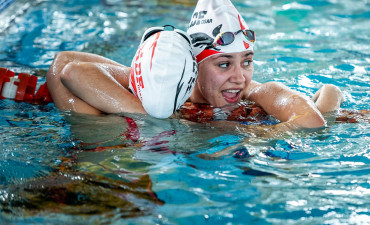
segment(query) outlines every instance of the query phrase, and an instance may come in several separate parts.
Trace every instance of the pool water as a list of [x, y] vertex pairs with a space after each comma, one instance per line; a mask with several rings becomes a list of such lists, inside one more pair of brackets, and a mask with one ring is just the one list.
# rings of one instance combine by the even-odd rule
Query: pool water
[[[325, 129], [292, 133], [282, 136], [256, 137], [227, 121], [222, 128], [208, 124], [199, 124], [177, 119], [160, 120], [138, 115], [110, 116], [98, 117], [58, 111], [53, 104], [36, 105], [1, 99], [0, 136], [1, 140], [0, 163], [0, 224], [25, 224], [103, 223], [112, 224], [370, 224], [370, 127], [368, 122], [352, 123], [336, 123], [333, 114], [325, 115], [329, 124]], [[297, 0], [262, 0], [258, 1], [234, 0], [233, 2], [257, 36], [254, 61], [255, 68], [254, 79], [260, 82], [278, 81], [310, 97], [324, 83], [336, 84], [346, 96], [342, 108], [352, 110], [369, 109], [370, 77], [370, 3], [366, 0]], [[66, 49], [100, 54], [129, 66], [143, 32], [149, 27], [170, 24], [185, 30], [195, 5], [195, 0], [138, 1], [98, 0], [54, 1], [33, 1], [17, 0], [0, 13], [0, 67], [6, 67], [17, 72], [27, 72], [37, 75], [42, 83], [55, 54]], [[138, 129], [129, 126], [127, 117], [134, 119]], [[132, 141], [139, 133], [140, 143]]]

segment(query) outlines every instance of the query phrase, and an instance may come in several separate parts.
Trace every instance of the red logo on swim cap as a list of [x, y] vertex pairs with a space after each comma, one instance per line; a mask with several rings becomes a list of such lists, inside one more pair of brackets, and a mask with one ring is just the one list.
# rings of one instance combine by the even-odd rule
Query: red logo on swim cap
[[134, 67], [131, 67], [130, 72], [131, 86], [132, 86], [134, 90], [133, 90], [136, 96], [137, 96], [137, 90], [135, 80], [135, 76]]
[[249, 44], [243, 41], [245, 48], [248, 49], [249, 48]]
[[245, 22], [243, 19], [243, 17], [242, 19], [239, 13], [238, 16], [239, 21], [241, 29], [241, 30], [245, 30], [247, 28], [244, 26]]
[[152, 68], [152, 62], [154, 55], [155, 50], [157, 43], [158, 40], [160, 35], [160, 32], [158, 32], [155, 37], [155, 40], [150, 48], [153, 48], [150, 62], [150, 71]]

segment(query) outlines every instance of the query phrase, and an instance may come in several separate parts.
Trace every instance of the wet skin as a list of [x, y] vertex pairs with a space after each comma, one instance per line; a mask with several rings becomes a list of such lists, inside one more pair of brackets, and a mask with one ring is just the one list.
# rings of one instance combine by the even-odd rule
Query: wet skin
[[[315, 96], [317, 105], [307, 97], [277, 82], [260, 83], [252, 81], [253, 71], [253, 51], [245, 51], [240, 53], [222, 54], [212, 56], [200, 63], [198, 79], [189, 102], [198, 103], [205, 103], [217, 107], [222, 107], [226, 105], [234, 105], [243, 99], [253, 101], [265, 110], [268, 114], [273, 116], [282, 122], [289, 122], [289, 129], [298, 128], [315, 128], [325, 126], [325, 121], [321, 113], [335, 110], [340, 106], [341, 92], [335, 87], [327, 86]], [[139, 99], [128, 91], [129, 75], [129, 68], [97, 55], [79, 52], [61, 52], [55, 58], [48, 72], [47, 83], [55, 105], [60, 109], [92, 114], [129, 112], [130, 113], [146, 113]], [[327, 104], [327, 99], [334, 104]]]
[[222, 54], [212, 56], [199, 64], [199, 76], [191, 98], [191, 102], [208, 103], [216, 107], [221, 107], [225, 105], [239, 102], [242, 98], [244, 94], [244, 91], [251, 81], [253, 74], [253, 51], [245, 51], [240, 53]]
[[282, 122], [288, 122], [280, 125], [288, 130], [295, 129], [300, 127], [311, 128], [323, 127], [326, 123], [322, 115], [311, 100], [281, 84], [276, 82], [259, 83], [252, 80], [254, 68], [253, 67], [253, 51], [246, 51], [238, 53], [229, 53], [214, 55], [206, 59], [197, 65], [199, 73], [197, 82], [189, 101], [196, 103], [207, 103], [216, 107], [222, 107], [226, 105], [234, 105], [243, 99], [247, 99], [256, 103], [262, 107], [268, 114], [273, 116]]

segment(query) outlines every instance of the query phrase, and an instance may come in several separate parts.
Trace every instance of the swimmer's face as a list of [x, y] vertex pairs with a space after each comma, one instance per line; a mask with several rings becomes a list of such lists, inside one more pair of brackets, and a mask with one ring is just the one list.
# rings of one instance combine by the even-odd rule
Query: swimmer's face
[[199, 64], [199, 73], [197, 83], [194, 90], [193, 97], [194, 97], [193, 101], [208, 103], [216, 107], [221, 107], [225, 105], [239, 102], [244, 94], [244, 91], [251, 81], [253, 74], [253, 51], [246, 51], [239, 53], [228, 53], [216, 55], [210, 57]]

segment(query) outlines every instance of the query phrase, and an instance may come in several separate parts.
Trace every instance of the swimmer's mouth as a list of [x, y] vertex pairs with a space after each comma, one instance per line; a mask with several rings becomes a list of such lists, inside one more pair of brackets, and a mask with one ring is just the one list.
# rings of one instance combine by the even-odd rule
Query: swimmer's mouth
[[229, 103], [234, 103], [238, 102], [240, 96], [241, 90], [237, 89], [239, 90], [228, 90], [222, 91], [222, 94], [225, 100]]

